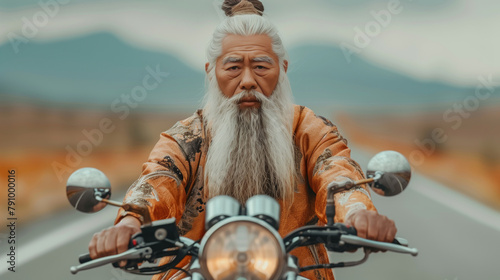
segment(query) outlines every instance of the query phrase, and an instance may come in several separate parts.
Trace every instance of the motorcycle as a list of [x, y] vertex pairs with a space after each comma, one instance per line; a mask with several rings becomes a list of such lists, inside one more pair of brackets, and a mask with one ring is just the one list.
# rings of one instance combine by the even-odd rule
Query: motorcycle
[[[187, 275], [186, 280], [239, 279], [284, 279], [291, 280], [306, 279], [298, 274], [308, 270], [354, 266], [364, 263], [374, 249], [418, 256], [417, 248], [410, 248], [406, 240], [398, 237], [391, 243], [381, 242], [365, 239], [357, 236], [355, 228], [332, 222], [335, 214], [334, 194], [367, 183], [375, 193], [386, 196], [393, 196], [402, 192], [407, 186], [411, 177], [411, 168], [405, 157], [395, 151], [384, 151], [374, 156], [368, 163], [366, 175], [366, 179], [354, 182], [343, 182], [330, 185], [327, 191], [326, 226], [309, 225], [296, 229], [283, 238], [278, 234], [279, 220], [279, 204], [271, 197], [264, 195], [252, 196], [243, 206], [234, 198], [227, 196], [216, 196], [206, 203], [205, 236], [198, 242], [179, 235], [174, 218], [156, 221], [151, 221], [147, 208], [117, 202], [110, 200], [111, 190], [109, 181], [101, 171], [93, 168], [83, 168], [76, 171], [69, 177], [67, 184], [67, 195], [70, 202], [76, 209], [87, 213], [99, 211], [108, 204], [120, 207], [144, 216], [144, 223], [140, 232], [131, 237], [128, 250], [122, 253], [93, 260], [86, 254], [79, 256], [80, 264], [69, 269], [74, 273], [112, 263], [116, 268], [119, 261], [127, 261], [126, 265], [120, 268], [129, 273], [145, 275], [151, 275], [174, 269], [180, 270]], [[303, 267], [298, 267], [298, 260], [289, 253], [295, 248], [323, 243], [328, 250], [335, 252], [353, 251], [360, 248], [364, 248], [364, 257], [357, 261], [321, 264]], [[189, 270], [177, 267], [180, 261], [187, 257], [192, 257]], [[169, 264], [157, 265], [159, 259], [167, 256], [173, 257]]]

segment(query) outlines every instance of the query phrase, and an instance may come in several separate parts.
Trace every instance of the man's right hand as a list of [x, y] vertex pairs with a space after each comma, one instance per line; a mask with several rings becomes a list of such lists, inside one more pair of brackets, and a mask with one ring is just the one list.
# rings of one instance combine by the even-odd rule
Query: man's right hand
[[[117, 224], [107, 229], [102, 230], [101, 232], [95, 233], [89, 244], [89, 253], [91, 258], [95, 259], [107, 256], [121, 253], [128, 250], [128, 246], [131, 236], [140, 231], [141, 222], [133, 216], [126, 216]], [[121, 261], [118, 265], [124, 266], [127, 261]]]

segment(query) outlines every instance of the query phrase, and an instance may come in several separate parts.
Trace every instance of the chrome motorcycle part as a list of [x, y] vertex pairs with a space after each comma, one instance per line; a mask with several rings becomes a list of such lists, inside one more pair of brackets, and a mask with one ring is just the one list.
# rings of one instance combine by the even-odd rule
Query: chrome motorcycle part
[[68, 179], [66, 189], [68, 200], [75, 209], [87, 213], [97, 212], [105, 207], [107, 203], [101, 200], [110, 198], [111, 194], [111, 188], [109, 180], [104, 173], [99, 170], [94, 168], [87, 167], [79, 169], [72, 173]]
[[286, 264], [286, 255], [282, 240], [277, 231], [264, 221], [253, 217], [243, 216], [237, 216], [225, 220], [213, 226], [205, 235], [201, 242], [199, 256], [201, 268], [204, 274], [215, 280], [224, 279], [276, 279], [282, 272]]
[[409, 248], [405, 246], [396, 244], [376, 241], [361, 238], [357, 236], [347, 235], [342, 235], [340, 240], [346, 243], [360, 246], [373, 248], [395, 252], [409, 254], [413, 256], [417, 256], [419, 251], [415, 248]]
[[274, 199], [266, 195], [255, 195], [247, 200], [246, 205], [246, 212], [247, 216], [250, 216], [258, 218], [267, 222], [276, 229], [279, 229], [280, 213], [280, 206], [278, 202]]
[[70, 269], [71, 273], [74, 274], [78, 273], [80, 271], [89, 269], [101, 266], [107, 264], [123, 260], [127, 260], [140, 259], [147, 255], [149, 255], [153, 252], [151, 248], [147, 247], [145, 248], [137, 249], [133, 248], [126, 251], [122, 253], [93, 260], [76, 266], [72, 266]]
[[369, 162], [367, 168], [367, 178], [380, 177], [369, 184], [373, 191], [378, 194], [384, 196], [393, 196], [402, 192], [407, 186], [411, 177], [411, 168], [409, 163], [403, 155], [395, 151], [384, 151], [375, 155]]
[[234, 198], [229, 196], [222, 195], [213, 198], [206, 202], [206, 210], [205, 227], [207, 230], [220, 221], [230, 217], [238, 215], [240, 212], [241, 206], [239, 202]]

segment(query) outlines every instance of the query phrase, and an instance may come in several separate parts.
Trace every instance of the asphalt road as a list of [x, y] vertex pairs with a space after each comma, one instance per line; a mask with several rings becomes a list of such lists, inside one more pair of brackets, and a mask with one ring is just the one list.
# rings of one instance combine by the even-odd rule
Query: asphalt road
[[[415, 174], [406, 192], [392, 198], [380, 197], [373, 193], [373, 198], [380, 212], [395, 220], [398, 227], [398, 235], [409, 240], [410, 246], [420, 249], [417, 257], [389, 252], [372, 254], [366, 263], [356, 267], [336, 269], [335, 274], [338, 279], [407, 279], [457, 280], [482, 279], [487, 280], [500, 279], [498, 267], [500, 263], [500, 214], [481, 205], [437, 183]], [[86, 279], [118, 280], [149, 279], [149, 277], [126, 274], [110, 265], [72, 275], [69, 270], [70, 266], [77, 264], [78, 255], [86, 251], [87, 245], [94, 232], [111, 225], [117, 209], [109, 207], [98, 213], [90, 215], [77, 212], [68, 206], [67, 210], [46, 219], [18, 229], [16, 260], [16, 273], [7, 271], [5, 237], [5, 232], [2, 232], [0, 276], [1, 280], [58, 279], [80, 280]], [[362, 252], [332, 255], [335, 261], [353, 260], [362, 257]], [[362, 166], [366, 166], [365, 155], [353, 155]], [[122, 196], [116, 195], [115, 200]]]
[[[340, 268], [335, 270], [336, 279], [392, 279], [419, 280], [423, 279], [434, 280], [457, 280], [482, 279], [487, 280], [500, 279], [500, 213], [489, 208], [444, 186], [418, 174], [413, 174], [412, 179], [406, 191], [395, 197], [382, 197], [372, 193], [372, 198], [380, 213], [388, 216], [395, 221], [398, 228], [398, 236], [406, 238], [410, 246], [420, 249], [417, 257], [389, 252], [372, 254], [366, 263], [352, 268]], [[363, 256], [360, 251], [355, 254], [336, 254], [332, 256], [334, 260], [352, 260]], [[367, 163], [367, 156], [354, 154], [364, 168]]]

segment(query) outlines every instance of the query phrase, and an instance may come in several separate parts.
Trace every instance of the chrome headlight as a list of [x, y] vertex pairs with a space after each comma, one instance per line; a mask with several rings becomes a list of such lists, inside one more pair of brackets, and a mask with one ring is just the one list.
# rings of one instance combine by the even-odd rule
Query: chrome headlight
[[212, 227], [206, 234], [201, 243], [200, 260], [200, 265], [207, 275], [216, 280], [243, 279], [276, 279], [281, 273], [285, 263], [285, 252], [282, 240], [277, 231], [265, 222], [253, 217], [237, 216], [225, 220]]

